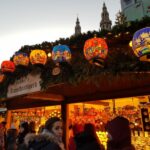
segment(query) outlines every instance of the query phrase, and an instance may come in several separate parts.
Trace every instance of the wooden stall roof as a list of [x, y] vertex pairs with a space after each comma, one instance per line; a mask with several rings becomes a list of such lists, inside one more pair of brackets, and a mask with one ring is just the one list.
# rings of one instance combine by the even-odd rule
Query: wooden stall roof
[[55, 85], [50, 85], [47, 90], [17, 97], [9, 99], [6, 100], [7, 108], [10, 109], [27, 108], [44, 106], [61, 104], [62, 103], [72, 103], [79, 102], [92, 101], [106, 99], [119, 98], [137, 96], [145, 95], [149, 95], [150, 93], [150, 73], [148, 72], [146, 73], [123, 73], [123, 74], [119, 76], [115, 76], [111, 78], [106, 75], [105, 76], [103, 75], [97, 76], [97, 84], [93, 84], [95, 83], [88, 81], [90, 80], [84, 81], [82, 82], [77, 85], [73, 85], [66, 83], [59, 84]]

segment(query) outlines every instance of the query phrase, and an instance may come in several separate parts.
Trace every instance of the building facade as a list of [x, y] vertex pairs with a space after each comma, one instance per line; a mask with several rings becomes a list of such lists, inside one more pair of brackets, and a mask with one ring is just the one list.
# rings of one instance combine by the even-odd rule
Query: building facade
[[121, 0], [121, 5], [122, 11], [125, 15], [127, 17], [127, 21], [131, 21], [138, 20], [142, 19], [144, 16], [150, 16], [150, 0]]

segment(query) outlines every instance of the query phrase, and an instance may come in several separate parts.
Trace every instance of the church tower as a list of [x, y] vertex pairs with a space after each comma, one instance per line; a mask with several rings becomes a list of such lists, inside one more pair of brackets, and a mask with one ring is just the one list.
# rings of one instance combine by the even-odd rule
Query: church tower
[[75, 29], [75, 36], [77, 36], [81, 34], [81, 29], [80, 24], [78, 16], [77, 19]]
[[103, 8], [101, 16], [102, 20], [101, 18], [100, 26], [101, 30], [111, 30], [111, 27], [112, 23], [110, 19], [109, 18], [109, 14], [107, 10], [107, 8], [104, 2], [103, 4]]

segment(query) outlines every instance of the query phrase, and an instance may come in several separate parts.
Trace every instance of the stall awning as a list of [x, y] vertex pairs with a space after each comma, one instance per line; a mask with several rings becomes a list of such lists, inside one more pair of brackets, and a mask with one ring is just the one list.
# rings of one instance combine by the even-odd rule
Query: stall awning
[[122, 73], [121, 75], [115, 76], [103, 75], [97, 76], [94, 78], [97, 81], [94, 83], [89, 79], [85, 81], [83, 81], [77, 85], [73, 85], [66, 83], [59, 84], [55, 85], [51, 85], [44, 91], [42, 91], [13, 98], [9, 99], [6, 100], [7, 105], [8, 109], [26, 108], [33, 107], [45, 106], [50, 105], [54, 105], [64, 103], [70, 103], [81, 102], [97, 100], [106, 99], [118, 98], [129, 97], [145, 95], [149, 95], [150, 93], [150, 73], [148, 72], [146, 73]]

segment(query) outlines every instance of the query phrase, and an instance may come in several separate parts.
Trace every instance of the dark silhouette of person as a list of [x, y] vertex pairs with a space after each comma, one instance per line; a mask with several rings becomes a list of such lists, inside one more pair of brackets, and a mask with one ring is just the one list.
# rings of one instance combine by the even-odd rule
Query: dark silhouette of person
[[24, 140], [25, 136], [29, 133], [29, 129], [28, 122], [22, 122], [19, 127], [19, 133], [16, 139], [17, 146], [18, 148], [16, 149], [21, 149], [19, 150], [24, 149], [21, 147], [24, 147]]
[[73, 133], [74, 134], [70, 136], [69, 140], [68, 149], [71, 150], [76, 150], [76, 145], [74, 137], [83, 131], [83, 127], [79, 124], [75, 124], [71, 126], [71, 129]]
[[85, 123], [84, 129], [85, 130], [81, 133], [75, 136], [76, 146], [77, 150], [100, 150], [104, 149], [100, 143], [100, 142], [96, 134], [95, 126], [93, 124], [89, 123], [87, 123], [86, 125]]
[[36, 133], [35, 127], [36, 125], [34, 121], [31, 121], [29, 124], [29, 133]]
[[117, 116], [117, 117], [107, 123], [106, 128], [106, 129], [108, 133], [108, 139], [107, 146], [107, 150], [135, 150], [132, 144], [131, 143], [131, 133], [129, 125], [129, 121], [125, 118], [120, 116]]
[[7, 142], [6, 146], [7, 144], [6, 150], [16, 150], [17, 149], [16, 140], [18, 133], [17, 129], [13, 128], [9, 128], [11, 129], [8, 129], [6, 137], [6, 144]]

